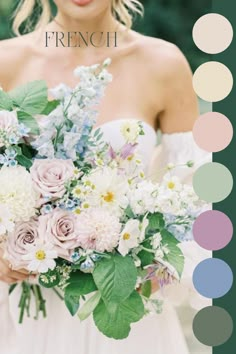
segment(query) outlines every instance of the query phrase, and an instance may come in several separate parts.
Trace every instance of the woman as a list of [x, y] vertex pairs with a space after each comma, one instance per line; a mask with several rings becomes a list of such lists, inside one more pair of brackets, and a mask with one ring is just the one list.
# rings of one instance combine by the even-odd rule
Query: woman
[[[158, 152], [157, 162], [154, 166], [154, 173], [162, 168], [167, 161], [177, 158], [183, 162], [196, 157], [199, 152], [193, 145], [190, 131], [198, 115], [197, 100], [192, 87], [191, 71], [185, 58], [177, 47], [160, 39], [146, 37], [130, 29], [132, 19], [128, 11], [140, 13], [142, 8], [137, 0], [54, 0], [58, 10], [55, 19], [50, 21], [50, 9], [48, 0], [41, 0], [43, 9], [41, 18], [36, 29], [32, 32], [0, 43], [0, 84], [6, 90], [10, 90], [19, 85], [33, 80], [44, 79], [50, 88], [62, 82], [74, 87], [76, 80], [72, 74], [74, 68], [80, 65], [90, 65], [102, 61], [109, 56], [113, 60], [109, 70], [113, 76], [113, 81], [106, 90], [106, 94], [99, 107], [99, 117], [97, 123], [103, 129], [106, 139], [116, 146], [120, 145], [119, 127], [122, 118], [137, 119], [144, 121], [145, 137], [139, 142], [145, 156], [151, 155], [156, 141], [156, 131], [159, 127], [163, 134], [163, 141], [167, 141], [167, 148]], [[51, 292], [45, 292], [48, 304], [48, 320], [35, 321], [26, 319], [22, 326], [17, 326], [17, 291], [10, 299], [10, 306], [8, 308], [7, 285], [28, 278], [24, 271], [13, 271], [0, 254], [0, 278], [1, 282], [0, 309], [0, 317], [9, 319], [0, 335], [0, 342], [3, 354], [62, 354], [66, 353], [91, 354], [117, 354], [122, 351], [126, 354], [141, 354], [145, 350], [150, 354], [188, 354], [187, 349], [177, 317], [172, 307], [167, 304], [162, 315], [146, 317], [143, 321], [135, 325], [129, 338], [125, 341], [117, 342], [103, 337], [95, 328], [91, 320], [80, 324], [77, 318], [71, 318], [64, 306]], [[82, 34], [98, 32], [117, 34], [117, 46], [96, 46], [83, 43], [78, 47], [75, 37], [71, 37], [70, 47], [65, 47], [47, 42], [53, 35], [77, 31]], [[21, 2], [14, 26], [16, 33], [24, 20], [28, 19], [34, 8], [35, 0], [26, 0]], [[10, 348], [11, 337], [14, 343]], [[182, 155], [182, 147], [186, 153]]]

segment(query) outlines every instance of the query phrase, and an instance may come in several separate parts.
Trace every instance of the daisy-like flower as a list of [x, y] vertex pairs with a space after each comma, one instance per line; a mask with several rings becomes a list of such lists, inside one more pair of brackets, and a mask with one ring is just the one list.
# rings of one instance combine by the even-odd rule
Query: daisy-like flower
[[107, 251], [110, 252], [114, 250], [118, 243], [120, 235], [121, 224], [119, 223], [119, 219], [108, 211], [100, 208], [93, 208], [83, 212], [77, 217], [78, 222], [76, 231], [78, 235], [78, 245], [86, 250], [94, 250], [99, 252], [103, 252]]
[[6, 235], [8, 232], [12, 232], [14, 228], [14, 224], [12, 220], [12, 215], [9, 210], [5, 205], [1, 204], [0, 205], [0, 236]]
[[180, 190], [182, 186], [180, 181], [178, 177], [176, 176], [171, 176], [167, 174], [167, 175], [164, 176], [163, 181], [164, 184], [166, 188], [172, 191], [178, 191]]
[[39, 241], [35, 243], [35, 244], [28, 247], [29, 251], [29, 253], [23, 256], [22, 257], [23, 260], [29, 262], [27, 268], [27, 269], [32, 272], [45, 273], [49, 271], [47, 270], [52, 270], [56, 267], [56, 263], [55, 260], [57, 257], [57, 252], [53, 249], [53, 245], [49, 244], [46, 244], [41, 241]]
[[120, 208], [126, 208], [128, 204], [127, 192], [129, 187], [128, 182], [124, 176], [118, 174], [118, 170], [107, 167], [94, 171], [89, 178], [91, 185], [90, 191], [86, 197], [85, 201], [90, 205], [95, 207], [99, 205], [103, 207], [107, 208], [117, 214], [120, 212]]
[[141, 130], [139, 122], [133, 119], [132, 120], [128, 120], [123, 123], [121, 127], [121, 132], [124, 138], [128, 143], [135, 143], [138, 137], [141, 132]]
[[131, 249], [136, 247], [139, 245], [140, 231], [140, 223], [138, 220], [130, 219], [126, 224], [124, 228], [121, 233], [118, 249], [119, 253], [124, 256], [128, 254], [130, 250]]

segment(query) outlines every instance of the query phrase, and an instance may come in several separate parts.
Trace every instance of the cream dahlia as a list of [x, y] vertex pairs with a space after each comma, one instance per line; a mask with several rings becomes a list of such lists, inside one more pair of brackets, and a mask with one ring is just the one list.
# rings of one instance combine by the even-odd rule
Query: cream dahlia
[[38, 198], [38, 194], [34, 190], [31, 177], [29, 172], [25, 168], [20, 166], [14, 167], [2, 167], [0, 171], [0, 204], [5, 205], [9, 210], [12, 216], [12, 221], [28, 221], [31, 217], [35, 215], [36, 209], [36, 203]]
[[118, 218], [113, 215], [108, 211], [103, 209], [94, 208], [81, 213], [78, 217], [78, 225], [77, 232], [79, 235], [78, 240], [79, 246], [85, 249], [95, 250], [99, 252], [103, 252], [107, 251], [110, 252], [118, 245], [121, 226], [119, 222]]

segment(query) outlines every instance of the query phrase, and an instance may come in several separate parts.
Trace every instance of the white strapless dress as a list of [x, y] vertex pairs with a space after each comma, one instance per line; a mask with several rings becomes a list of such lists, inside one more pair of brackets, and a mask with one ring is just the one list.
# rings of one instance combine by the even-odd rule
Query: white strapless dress
[[[82, 323], [77, 317], [72, 318], [62, 301], [50, 290], [45, 289], [44, 293], [47, 303], [47, 318], [38, 320], [25, 318], [24, 323], [19, 326], [18, 321], [19, 311], [18, 307], [19, 295], [19, 289], [15, 289], [12, 295], [8, 298], [8, 286], [0, 281], [0, 319], [1, 323], [0, 336], [0, 353], [5, 354], [122, 354], [193, 354], [187, 347], [184, 333], [173, 305], [168, 299], [165, 303], [163, 313], [159, 315], [149, 315], [139, 322], [133, 325], [129, 338], [121, 341], [117, 341], [104, 337], [96, 328], [91, 317]], [[158, 171], [169, 162], [185, 162], [192, 159], [200, 163], [209, 157], [194, 144], [191, 133], [164, 135], [161, 146], [155, 149], [157, 138], [156, 133], [152, 127], [144, 122], [145, 135], [140, 137], [140, 150], [148, 170], [152, 158], [152, 167], [149, 173], [156, 176]], [[119, 128], [122, 120], [117, 120], [101, 125], [105, 139], [110, 142], [114, 148], [119, 148], [124, 142]], [[191, 262], [196, 265], [200, 259], [208, 257], [200, 248], [195, 248], [194, 257]], [[195, 295], [191, 282], [191, 272], [194, 266], [190, 265], [189, 272], [185, 272], [190, 281], [186, 282], [190, 295]], [[177, 172], [186, 180], [190, 180], [193, 171], [182, 170]], [[199, 308], [207, 304], [196, 301]], [[173, 292], [169, 298], [173, 298]], [[198, 354], [203, 352], [199, 350]]]

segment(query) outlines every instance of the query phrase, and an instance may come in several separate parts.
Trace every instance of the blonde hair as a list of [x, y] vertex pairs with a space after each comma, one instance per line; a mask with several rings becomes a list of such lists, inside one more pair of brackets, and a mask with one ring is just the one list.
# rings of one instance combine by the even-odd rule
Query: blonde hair
[[[34, 29], [38, 29], [44, 26], [49, 23], [52, 17], [51, 9], [50, 5], [49, 0], [21, 0], [16, 10], [13, 25], [13, 30], [16, 35], [20, 36], [20, 28], [23, 23], [25, 23], [25, 32], [29, 32]], [[112, 14], [118, 21], [122, 23], [128, 28], [132, 28], [133, 18], [134, 15], [143, 15], [144, 9], [143, 5], [137, 0], [112, 0]], [[36, 15], [34, 12], [36, 3], [39, 5], [40, 13]], [[32, 15], [37, 16], [37, 20], [32, 20]]]

